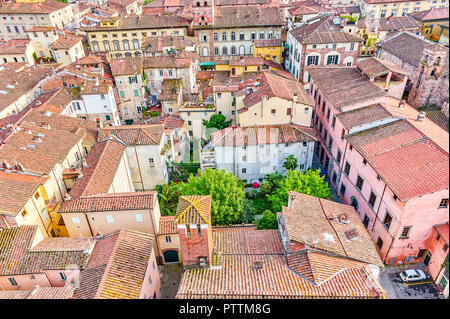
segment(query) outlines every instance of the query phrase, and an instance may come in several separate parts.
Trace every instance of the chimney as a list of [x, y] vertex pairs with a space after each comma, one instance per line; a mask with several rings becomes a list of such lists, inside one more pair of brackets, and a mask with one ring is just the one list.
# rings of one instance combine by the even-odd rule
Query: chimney
[[417, 121], [423, 122], [425, 117], [426, 117], [426, 113], [424, 112], [419, 112], [417, 116]]
[[293, 102], [296, 103], [297, 101], [297, 95], [295, 92], [293, 95]]
[[403, 99], [402, 99], [399, 104], [399, 109], [404, 109], [404, 104], [407, 102]]

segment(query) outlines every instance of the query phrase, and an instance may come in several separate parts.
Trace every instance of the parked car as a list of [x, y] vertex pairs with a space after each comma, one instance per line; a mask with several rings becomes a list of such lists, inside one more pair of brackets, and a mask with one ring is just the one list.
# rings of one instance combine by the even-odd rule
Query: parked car
[[423, 280], [427, 278], [426, 274], [421, 270], [408, 269], [410, 270], [406, 270], [399, 273], [400, 278], [406, 283], [419, 281]]

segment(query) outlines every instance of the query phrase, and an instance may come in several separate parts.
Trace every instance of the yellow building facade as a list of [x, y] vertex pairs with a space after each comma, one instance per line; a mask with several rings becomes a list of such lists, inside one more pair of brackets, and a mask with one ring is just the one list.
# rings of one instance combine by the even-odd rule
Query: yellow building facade
[[270, 60], [277, 63], [282, 63], [282, 54], [283, 50], [282, 43], [280, 39], [271, 39], [267, 40], [257, 40], [253, 42], [253, 57], [261, 57], [265, 59]]
[[449, 0], [419, 0], [413, 1], [391, 0], [360, 0], [361, 15], [366, 18], [373, 19], [381, 18], [390, 16], [393, 17], [405, 16], [413, 12], [422, 11], [431, 9], [448, 7], [449, 3]]

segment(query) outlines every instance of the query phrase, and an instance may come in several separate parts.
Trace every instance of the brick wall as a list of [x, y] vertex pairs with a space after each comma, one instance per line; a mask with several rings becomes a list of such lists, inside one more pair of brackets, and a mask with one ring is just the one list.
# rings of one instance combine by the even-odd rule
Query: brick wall
[[208, 225], [208, 228], [201, 228], [201, 236], [198, 236], [197, 227], [190, 227], [190, 237], [186, 237], [186, 230], [185, 225], [178, 225], [179, 238], [180, 242], [180, 249], [183, 262], [183, 266], [199, 265], [199, 257], [206, 257], [206, 262], [209, 263], [210, 259], [210, 247], [211, 243], [208, 229], [210, 229], [210, 225]]

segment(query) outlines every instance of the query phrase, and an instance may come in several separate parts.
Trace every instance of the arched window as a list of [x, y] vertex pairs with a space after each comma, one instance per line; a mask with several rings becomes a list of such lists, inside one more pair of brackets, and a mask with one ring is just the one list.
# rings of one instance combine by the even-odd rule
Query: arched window
[[231, 41], [235, 41], [236, 40], [236, 36], [235, 32], [231, 32]]
[[115, 40], [113, 42], [114, 50], [120, 50], [120, 46], [119, 41]]
[[132, 53], [128, 52], [126, 52], [125, 55], [125, 57], [132, 57]]
[[122, 58], [122, 54], [121, 53], [117, 53], [115, 54], [116, 58]]
[[99, 51], [99, 45], [97, 41], [93, 41], [92, 44], [93, 47], [93, 51]]
[[272, 39], [273, 37], [273, 31], [271, 30], [269, 31], [268, 32], [268, 39]]
[[204, 1], [204, 6], [207, 6], [208, 5], [207, 1]]
[[326, 60], [326, 64], [328, 65], [335, 64], [335, 65], [339, 64], [339, 55], [335, 53], [334, 53], [327, 55]]
[[343, 62], [344, 65], [348, 66], [352, 66], [354, 61], [353, 58], [354, 57], [349, 56], [345, 58]]
[[228, 55], [228, 52], [227, 47], [223, 46], [225, 47], [222, 47], [222, 55]]
[[207, 47], [203, 47], [202, 50], [202, 56], [208, 56], [208, 48]]
[[131, 40], [133, 41], [133, 45], [134, 49], [138, 50], [139, 49], [140, 49], [139, 45], [139, 41], [140, 40], [136, 39]]
[[222, 35], [222, 41], [227, 41], [227, 36], [226, 32], [223, 32]]
[[264, 31], [260, 31], [259, 35], [259, 39], [265, 39], [265, 32]]
[[207, 42], [207, 37], [206, 33], [203, 33], [201, 36], [202, 43], [203, 42]]
[[256, 38], [256, 31], [251, 31], [251, 40], [255, 40]]
[[320, 55], [318, 54], [311, 54], [307, 56], [307, 65], [319, 65], [320, 57]]
[[240, 55], [244, 55], [245, 53], [245, 49], [244, 45], [241, 45], [239, 48], [239, 53]]
[[231, 46], [231, 55], [236, 55], [236, 47], [235, 46]]
[[136, 56], [136, 57], [141, 55], [141, 52], [137, 51], [133, 54]]
[[34, 93], [34, 97], [37, 98], [38, 98], [39, 94], [36, 90]]
[[105, 40], [104, 42], [103, 40], [103, 45], [105, 50], [108, 51], [112, 50], [110, 49], [110, 45], [109, 41]]
[[214, 55], [217, 55], [215, 56], [219, 55], [219, 48], [218, 47], [214, 47]]
[[196, 5], [198, 7], [200, 7], [200, 2], [197, 2]]
[[130, 49], [129, 42], [129, 41], [125, 39], [124, 38], [123, 43], [124, 50], [128, 50]]

